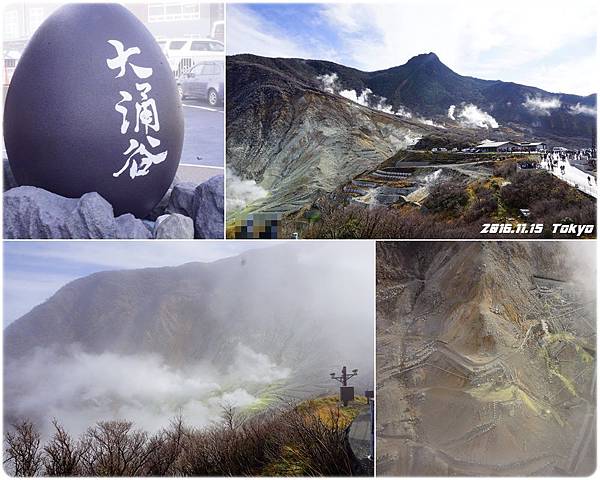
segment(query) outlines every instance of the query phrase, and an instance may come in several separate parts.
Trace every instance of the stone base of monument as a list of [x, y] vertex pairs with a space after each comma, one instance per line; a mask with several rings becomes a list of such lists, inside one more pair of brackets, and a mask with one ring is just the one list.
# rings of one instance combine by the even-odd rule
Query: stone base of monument
[[17, 186], [6, 159], [3, 166], [4, 180], [4, 239], [201, 239], [223, 239], [224, 207], [224, 179], [222, 175], [215, 176], [202, 183], [180, 182], [177, 177], [159, 204], [143, 219], [137, 219], [131, 214], [125, 214], [115, 217], [112, 206], [96, 192], [87, 193], [80, 198], [66, 198], [33, 186]]

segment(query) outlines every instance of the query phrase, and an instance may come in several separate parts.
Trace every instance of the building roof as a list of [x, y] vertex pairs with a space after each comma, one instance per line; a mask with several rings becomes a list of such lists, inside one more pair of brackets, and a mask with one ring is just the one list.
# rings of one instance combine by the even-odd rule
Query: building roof
[[545, 142], [538, 142], [522, 143], [511, 141], [492, 141], [486, 139], [479, 144], [476, 148], [496, 148], [505, 145], [509, 144], [519, 146], [528, 147], [532, 147], [536, 146], [545, 145]]
[[479, 144], [476, 148], [490, 148], [499, 147], [508, 144], [518, 145], [517, 143], [510, 141], [496, 141], [484, 140], [483, 142]]

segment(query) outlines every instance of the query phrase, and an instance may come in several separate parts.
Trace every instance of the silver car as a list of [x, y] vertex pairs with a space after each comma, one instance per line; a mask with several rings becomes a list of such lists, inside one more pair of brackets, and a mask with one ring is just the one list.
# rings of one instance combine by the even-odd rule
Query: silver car
[[203, 61], [192, 67], [180, 76], [178, 83], [179, 92], [182, 100], [189, 98], [201, 99], [207, 101], [209, 105], [214, 106], [223, 102], [224, 86], [224, 61]]

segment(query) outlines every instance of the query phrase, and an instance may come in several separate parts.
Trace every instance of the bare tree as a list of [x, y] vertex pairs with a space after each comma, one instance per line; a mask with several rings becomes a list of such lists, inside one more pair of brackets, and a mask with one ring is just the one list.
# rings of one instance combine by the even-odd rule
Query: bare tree
[[91, 476], [136, 476], [144, 474], [144, 468], [147, 464], [149, 458], [158, 445], [148, 445], [148, 436], [146, 432], [132, 430], [132, 423], [124, 421], [110, 421], [106, 422], [100, 422], [94, 427], [89, 428], [83, 438], [85, 453], [82, 458], [85, 469], [85, 474]]
[[15, 431], [6, 433], [6, 454], [5, 463], [12, 463], [15, 476], [23, 476], [32, 477], [38, 474], [42, 465], [42, 454], [40, 450], [40, 434], [36, 429], [32, 422], [25, 420], [13, 425]]
[[223, 406], [223, 422], [201, 429], [186, 427], [181, 417], [176, 417], [168, 427], [151, 436], [146, 432], [133, 429], [132, 422], [120, 421], [100, 422], [90, 428], [76, 441], [54, 420], [55, 433], [40, 450], [40, 436], [31, 422], [22, 422], [6, 435], [6, 457], [16, 476], [172, 476], [218, 476], [291, 475], [332, 476], [352, 474], [352, 461], [348, 451], [346, 435], [347, 422], [339, 408], [332, 406], [328, 411], [316, 411], [312, 405], [301, 404], [296, 406], [290, 405], [273, 408], [251, 416], [240, 416], [230, 404]]
[[148, 448], [150, 452], [146, 469], [146, 473], [151, 476], [172, 476], [176, 474], [180, 466], [184, 443], [188, 429], [184, 425], [182, 416], [179, 415], [170, 421], [170, 426], [151, 437], [148, 443]]
[[220, 405], [221, 409], [221, 417], [226, 428], [232, 431], [236, 430], [237, 426], [237, 414], [236, 410], [234, 406], [228, 403], [223, 403]]
[[57, 420], [53, 419], [52, 423], [55, 429], [55, 433], [44, 448], [46, 454], [43, 460], [46, 476], [73, 476], [78, 475], [81, 471], [81, 459], [85, 452], [84, 445], [80, 442], [78, 445], [69, 434], [59, 425]]

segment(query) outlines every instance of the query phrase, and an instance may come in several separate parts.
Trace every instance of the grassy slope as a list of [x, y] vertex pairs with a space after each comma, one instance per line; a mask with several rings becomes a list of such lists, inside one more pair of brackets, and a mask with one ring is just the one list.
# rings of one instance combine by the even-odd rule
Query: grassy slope
[[[339, 420], [344, 428], [348, 428], [352, 422], [360, 412], [361, 408], [368, 404], [366, 397], [360, 396], [356, 397], [355, 401], [346, 407], [341, 406], [337, 396], [332, 396], [306, 400], [298, 405], [298, 409], [308, 417], [316, 414], [320, 420], [326, 425], [331, 425], [335, 420], [339, 408]], [[272, 462], [259, 472], [256, 473], [260, 476], [306, 476], [306, 472], [305, 463], [298, 451], [292, 443], [283, 447], [281, 454], [281, 458]]]

